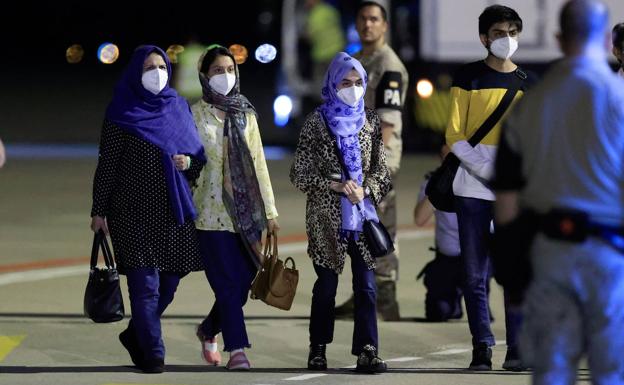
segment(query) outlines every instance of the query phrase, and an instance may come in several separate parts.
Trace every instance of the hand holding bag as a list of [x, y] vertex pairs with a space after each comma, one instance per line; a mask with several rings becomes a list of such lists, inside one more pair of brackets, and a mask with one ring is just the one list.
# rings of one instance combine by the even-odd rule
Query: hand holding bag
[[[91, 255], [89, 276], [84, 296], [84, 314], [96, 323], [107, 323], [121, 320], [124, 316], [124, 308], [118, 272], [104, 232], [101, 230], [95, 233], [93, 243]], [[97, 268], [98, 255], [101, 247], [106, 268]]]
[[371, 255], [375, 258], [379, 258], [392, 253], [395, 249], [393, 240], [386, 228], [381, 221], [376, 221], [368, 219], [364, 214], [364, 210], [360, 210], [360, 213], [364, 216], [363, 229], [363, 233], [367, 241]]
[[[290, 310], [296, 293], [299, 276], [294, 260], [289, 256], [285, 261], [280, 260], [278, 256], [277, 235], [269, 233], [267, 235], [264, 251], [264, 259], [263, 264], [252, 283], [250, 297], [252, 299], [259, 299], [269, 305], [285, 310]], [[290, 260], [292, 267], [286, 267]]]
[[[371, 255], [374, 258], [382, 257], [391, 253], [395, 250], [393, 240], [386, 228], [380, 220], [376, 221], [370, 219], [366, 216], [365, 211], [360, 202], [358, 205], [358, 209], [364, 220], [363, 225], [362, 232], [367, 241]], [[335, 153], [340, 163], [342, 171], [345, 175], [349, 175], [349, 174], [337, 145], [334, 148]], [[337, 174], [337, 177], [330, 178], [338, 182], [342, 181], [342, 175]], [[331, 137], [335, 136], [328, 127], [324, 119], [323, 121]]]

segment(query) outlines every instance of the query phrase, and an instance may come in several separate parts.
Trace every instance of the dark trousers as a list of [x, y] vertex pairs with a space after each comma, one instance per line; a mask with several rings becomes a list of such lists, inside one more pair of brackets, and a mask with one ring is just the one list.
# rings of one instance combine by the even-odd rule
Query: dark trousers
[[127, 269], [126, 274], [132, 313], [129, 328], [134, 330], [141, 348], [145, 355], [145, 359], [165, 359], [165, 349], [162, 337], [160, 317], [173, 299], [180, 280], [185, 274], [159, 271], [155, 268], [138, 268], [136, 269]]
[[228, 231], [198, 231], [200, 249], [205, 267], [205, 273], [209, 283], [215, 294], [216, 300], [209, 314], [199, 326], [206, 337], [213, 337], [222, 332], [225, 352], [250, 347], [244, 319], [243, 308], [247, 300], [252, 282], [257, 272], [256, 268], [246, 250], [239, 235]]
[[[480, 343], [487, 343], [490, 347], [496, 343], [491, 330], [487, 286], [490, 275], [491, 264], [488, 247], [491, 235], [490, 228], [493, 217], [493, 202], [481, 199], [472, 198], [456, 197], [455, 205], [458, 221], [461, 252], [463, 289], [467, 314], [473, 345]], [[522, 318], [519, 310], [511, 309], [505, 296], [505, 308], [506, 338], [508, 347], [513, 347], [517, 345], [517, 335]]]
[[[359, 355], [365, 345], [369, 344], [378, 347], [378, 337], [376, 313], [376, 287], [374, 270], [369, 270], [354, 241], [349, 241], [348, 252], [351, 259], [351, 266], [353, 277], [352, 283], [354, 296], [354, 329], [352, 343], [352, 354]], [[311, 344], [327, 344], [333, 342], [335, 316], [334, 312], [335, 306], [335, 299], [338, 283], [338, 275], [331, 269], [319, 266], [315, 264], [314, 267], [317, 277], [313, 290], [309, 330]]]

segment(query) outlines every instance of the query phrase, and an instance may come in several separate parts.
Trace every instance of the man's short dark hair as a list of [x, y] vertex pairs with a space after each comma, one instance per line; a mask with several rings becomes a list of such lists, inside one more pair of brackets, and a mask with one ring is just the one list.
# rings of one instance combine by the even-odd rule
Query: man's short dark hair
[[383, 20], [387, 22], [387, 14], [386, 10], [381, 4], [374, 1], [361, 1], [357, 6], [356, 11], [356, 15], [359, 15], [360, 11], [364, 8], [371, 6], [375, 6], [379, 8], [381, 12]]
[[523, 24], [522, 20], [516, 11], [506, 6], [500, 5], [493, 5], [486, 8], [479, 17], [479, 35], [487, 35], [490, 28], [496, 23], [507, 22], [514, 25], [518, 30], [518, 32], [522, 32]]
[[615, 25], [612, 31], [612, 38], [613, 46], [623, 51], [624, 51], [624, 22]]

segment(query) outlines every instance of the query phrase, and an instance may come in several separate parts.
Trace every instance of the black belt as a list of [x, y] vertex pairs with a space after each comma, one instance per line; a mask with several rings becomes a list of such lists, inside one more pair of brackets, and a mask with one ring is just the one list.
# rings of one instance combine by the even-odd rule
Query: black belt
[[604, 240], [619, 251], [624, 253], [624, 227], [611, 225], [600, 223], [590, 220], [588, 213], [583, 211], [564, 208], [553, 209], [546, 214], [538, 216], [538, 226], [541, 231], [550, 238], [579, 243], [585, 241], [590, 235]]

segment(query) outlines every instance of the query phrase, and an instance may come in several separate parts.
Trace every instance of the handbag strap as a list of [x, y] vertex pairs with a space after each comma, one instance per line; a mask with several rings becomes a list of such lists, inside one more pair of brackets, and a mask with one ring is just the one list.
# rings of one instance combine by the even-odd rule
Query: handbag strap
[[277, 235], [274, 233], [267, 233], [266, 238], [263, 255], [264, 255], [266, 259], [270, 260], [272, 265], [275, 264], [278, 257]]
[[467, 142], [473, 147], [480, 143], [483, 139], [500, 120], [513, 101], [518, 92], [527, 78], [527, 74], [518, 67], [514, 72], [514, 75], [511, 86], [507, 90], [500, 102], [496, 108], [477, 130], [473, 136]]
[[90, 268], [92, 269], [96, 268], [98, 260], [99, 253], [99, 249], [101, 248], [103, 256], [104, 261], [107, 268], [111, 269], [115, 268], [114, 260], [105, 233], [101, 230], [100, 230], [94, 234], [94, 237], [92, 247], [90, 263]]

